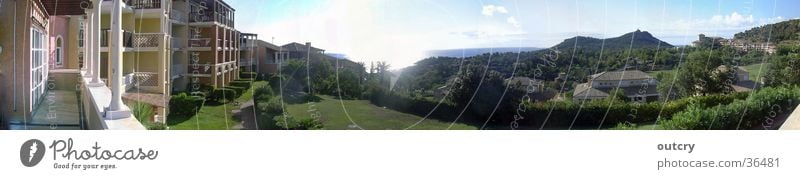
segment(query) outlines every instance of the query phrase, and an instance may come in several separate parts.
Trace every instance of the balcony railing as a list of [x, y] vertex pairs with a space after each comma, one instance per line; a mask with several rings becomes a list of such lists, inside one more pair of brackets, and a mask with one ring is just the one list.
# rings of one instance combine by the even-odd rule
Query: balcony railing
[[210, 47], [212, 46], [210, 38], [192, 38], [194, 39], [189, 39], [189, 47]]
[[[126, 31], [123, 31], [123, 42], [122, 46], [127, 48], [140, 47], [158, 47], [164, 35], [160, 33], [134, 33]], [[106, 29], [101, 32], [101, 46], [107, 48], [110, 40], [109, 38], [110, 30]]]
[[189, 15], [190, 16], [189, 20], [191, 21], [189, 22], [217, 22], [233, 27], [233, 20], [224, 15], [220, 13], [216, 13], [202, 14], [194, 12]]
[[164, 34], [156, 33], [134, 33], [133, 36], [133, 47], [157, 47], [159, 46], [161, 41], [163, 40]]
[[126, 89], [129, 89], [133, 87], [157, 87], [158, 85], [158, 75], [157, 73], [149, 72], [133, 72], [135, 73], [130, 73], [124, 76], [125, 86], [126, 84]]
[[[156, 9], [161, 8], [161, 0], [122, 0], [125, 4], [135, 9]], [[102, 0], [105, 1], [113, 1], [111, 0]]]

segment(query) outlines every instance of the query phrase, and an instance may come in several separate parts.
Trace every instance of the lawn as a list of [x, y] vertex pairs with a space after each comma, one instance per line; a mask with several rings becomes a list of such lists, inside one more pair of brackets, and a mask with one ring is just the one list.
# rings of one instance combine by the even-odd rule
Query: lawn
[[[749, 65], [743, 67], [749, 72], [749, 76], [750, 80], [758, 82], [760, 82], [761, 78], [761, 77], [766, 76], [766, 73], [769, 67], [769, 63], [758, 63], [756, 64]], [[759, 71], [762, 67], [762, 64], [764, 64], [766, 65], [763, 65], [763, 69], [764, 71], [759, 74]]]
[[657, 71], [649, 71], [645, 73], [648, 73], [650, 76], [655, 77], [658, 75], [656, 74], [663, 73], [672, 73], [675, 71], [673, 70], [659, 70]]
[[[221, 130], [236, 129], [236, 126], [240, 126], [240, 120], [233, 117], [231, 110], [239, 109], [239, 105], [232, 102], [230, 103], [222, 104], [215, 102], [207, 101], [201, 108], [198, 113], [194, 116], [189, 117], [185, 116], [170, 116], [167, 122], [170, 129], [181, 130]], [[258, 86], [268, 83], [264, 81], [257, 81], [243, 94], [235, 100], [239, 103], [243, 103], [252, 99], [254, 89]]]
[[[420, 130], [442, 130], [447, 129], [453, 119], [443, 121], [432, 119], [427, 119], [412, 128], [411, 126], [419, 121], [423, 117], [410, 114], [403, 113], [374, 105], [366, 100], [340, 100], [330, 96], [320, 96], [321, 100], [313, 103], [287, 104], [287, 112], [292, 116], [296, 118], [310, 118], [312, 114], [319, 114], [325, 129], [339, 130], [352, 129], [358, 129], [357, 125], [364, 129], [377, 130], [411, 129]], [[476, 127], [463, 124], [456, 123], [451, 129], [463, 130], [472, 129], [477, 129]]]

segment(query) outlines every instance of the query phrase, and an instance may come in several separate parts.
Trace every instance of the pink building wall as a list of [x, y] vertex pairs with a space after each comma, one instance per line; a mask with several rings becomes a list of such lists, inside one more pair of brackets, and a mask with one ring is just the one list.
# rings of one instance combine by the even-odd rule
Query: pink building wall
[[[49, 22], [50, 20], [50, 25], [49, 60], [49, 69], [63, 69], [67, 67], [68, 59], [70, 53], [68, 49], [69, 43], [69, 17], [51, 16]], [[57, 38], [61, 37], [61, 45], [62, 53], [61, 55], [63, 60], [61, 65], [56, 65], [56, 54]]]

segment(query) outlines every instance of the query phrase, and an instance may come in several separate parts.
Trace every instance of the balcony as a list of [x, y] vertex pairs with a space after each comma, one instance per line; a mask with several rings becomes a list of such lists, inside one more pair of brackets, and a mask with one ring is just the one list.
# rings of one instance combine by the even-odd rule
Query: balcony
[[[124, 31], [123, 29], [122, 35], [123, 39], [123, 43], [122, 46], [125, 47], [129, 48], [133, 47], [132, 39], [133, 37], [133, 33], [128, 31]], [[110, 29], [103, 29], [101, 32], [101, 47], [108, 47], [109, 42], [110, 40], [109, 35], [111, 31]]]
[[[161, 0], [122, 0], [126, 5], [134, 9], [157, 9], [161, 8]], [[113, 1], [111, 0], [102, 0], [105, 1]]]
[[187, 76], [200, 77], [205, 77], [212, 76], [213, 73], [214, 75], [215, 65], [209, 64], [189, 64], [187, 70], [188, 71], [184, 74]]
[[158, 33], [134, 33], [132, 37], [133, 41], [133, 47], [159, 47], [160, 43], [162, 40], [164, 36], [164, 34]]
[[189, 39], [189, 47], [212, 47], [211, 41], [213, 40], [210, 38], [191, 38], [193, 39]]
[[[123, 42], [122, 46], [126, 48], [150, 48], [159, 47], [162, 40], [165, 34], [157, 33], [134, 33], [127, 31], [123, 31]], [[110, 39], [109, 38], [110, 30], [106, 29], [101, 32], [101, 47], [108, 47]]]
[[255, 61], [254, 60], [256, 59], [250, 58], [242, 58], [241, 60], [240, 58], [239, 66], [250, 66], [255, 65]]
[[177, 37], [173, 37], [171, 38], [170, 39], [171, 43], [171, 47], [174, 49], [179, 49], [186, 48], [187, 46], [187, 42], [185, 38]]
[[190, 23], [214, 22], [215, 22], [232, 27], [234, 27], [233, 23], [233, 19], [227, 17], [226, 15], [219, 13], [202, 14], [200, 13], [192, 12], [190, 15], [191, 18], [189, 20]]
[[187, 65], [185, 64], [173, 64], [171, 68], [171, 79], [173, 79], [173, 80], [178, 78], [186, 73]]
[[188, 18], [186, 17], [186, 13], [182, 11], [178, 10], [172, 9], [169, 14], [170, 16], [170, 20], [171, 20], [182, 23], [188, 23]]
[[131, 89], [132, 88], [137, 87], [135, 88], [146, 87], [158, 87], [159, 83], [158, 82], [158, 75], [157, 73], [149, 72], [133, 72], [135, 73], [130, 73], [124, 76], [123, 76], [125, 88], [124, 88], [126, 91]]

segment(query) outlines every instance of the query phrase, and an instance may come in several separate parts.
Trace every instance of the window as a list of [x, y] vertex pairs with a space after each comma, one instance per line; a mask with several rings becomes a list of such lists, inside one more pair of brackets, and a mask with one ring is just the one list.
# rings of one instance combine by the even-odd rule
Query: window
[[56, 66], [60, 67], [63, 66], [63, 48], [62, 39], [59, 35], [56, 40], [56, 48], [54, 53], [55, 53], [54, 57], [56, 62]]
[[43, 95], [45, 91], [45, 84], [47, 77], [47, 51], [46, 49], [48, 40], [47, 35], [40, 30], [36, 28], [32, 28], [31, 33], [30, 64], [31, 68], [30, 73], [30, 81], [31, 79], [30, 88], [30, 109], [33, 110], [35, 106], [41, 103]]

